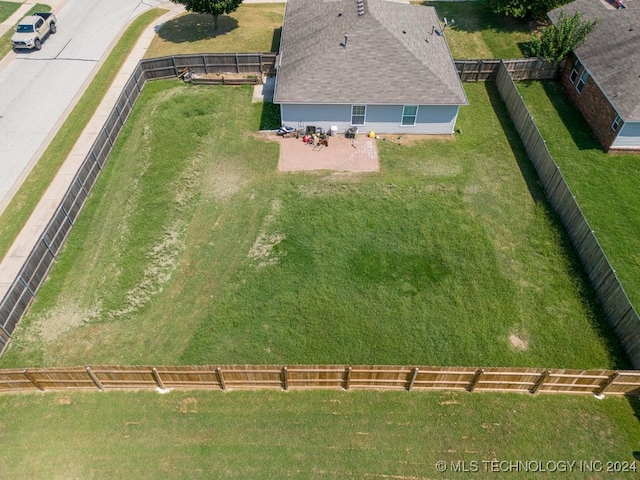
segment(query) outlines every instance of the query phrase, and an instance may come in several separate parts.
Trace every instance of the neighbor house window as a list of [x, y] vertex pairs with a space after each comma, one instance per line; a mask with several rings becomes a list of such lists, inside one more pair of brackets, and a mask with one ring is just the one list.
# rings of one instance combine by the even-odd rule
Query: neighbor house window
[[622, 122], [621, 116], [617, 115], [611, 126], [611, 128], [613, 131], [617, 131]]
[[418, 107], [417, 105], [406, 105], [403, 107], [403, 111], [401, 123], [402, 126], [414, 126], [416, 123], [416, 119], [417, 115]]
[[588, 79], [589, 75], [586, 69], [584, 69], [578, 81], [576, 86], [576, 90], [580, 93], [581, 93]]
[[582, 65], [580, 61], [576, 59], [576, 62], [570, 74], [569, 79], [572, 84], [575, 84], [575, 82], [579, 75], [581, 68], [582, 70]]
[[361, 126], [365, 125], [366, 105], [352, 105], [351, 120], [351, 125], [357, 126]]

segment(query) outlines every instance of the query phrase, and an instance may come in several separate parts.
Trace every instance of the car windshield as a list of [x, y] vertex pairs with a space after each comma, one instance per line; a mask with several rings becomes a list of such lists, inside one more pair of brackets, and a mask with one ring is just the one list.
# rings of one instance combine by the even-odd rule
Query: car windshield
[[17, 30], [17, 32], [26, 33], [30, 33], [34, 32], [34, 30], [33, 25], [18, 25]]

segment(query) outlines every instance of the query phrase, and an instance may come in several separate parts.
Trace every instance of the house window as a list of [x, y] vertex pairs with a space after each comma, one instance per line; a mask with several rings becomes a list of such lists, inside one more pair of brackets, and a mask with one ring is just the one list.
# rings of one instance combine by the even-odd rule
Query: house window
[[581, 93], [588, 79], [589, 75], [586, 69], [584, 69], [578, 81], [576, 86], [576, 90], [580, 93]]
[[417, 105], [406, 105], [403, 107], [403, 111], [401, 123], [402, 126], [414, 126], [416, 123], [416, 119], [417, 115], [418, 107]]
[[583, 68], [581, 62], [577, 59], [576, 62], [570, 74], [569, 79], [572, 84], [575, 84], [575, 82], [579, 75], [580, 70]]
[[617, 131], [622, 122], [621, 116], [617, 115], [611, 126], [611, 128], [613, 131]]
[[351, 125], [358, 126], [365, 126], [366, 105], [352, 105], [351, 120]]

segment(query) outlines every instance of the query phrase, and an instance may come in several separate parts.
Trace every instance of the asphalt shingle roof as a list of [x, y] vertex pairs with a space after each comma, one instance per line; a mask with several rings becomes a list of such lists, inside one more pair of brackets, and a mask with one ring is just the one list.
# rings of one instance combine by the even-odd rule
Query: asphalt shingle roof
[[426, 104], [455, 105], [468, 103], [434, 8], [389, 2], [382, 0], [364, 0], [365, 14], [358, 17], [357, 0], [288, 0], [285, 12], [275, 93], [275, 103], [372, 104]]
[[580, 10], [583, 19], [599, 18], [599, 22], [588, 36], [586, 42], [575, 50], [574, 52], [624, 121], [640, 121], [640, 0], [626, 0], [626, 9], [617, 10], [602, 0], [578, 0], [548, 13], [553, 22], [557, 23], [561, 11], [564, 10], [566, 15], [571, 15]]

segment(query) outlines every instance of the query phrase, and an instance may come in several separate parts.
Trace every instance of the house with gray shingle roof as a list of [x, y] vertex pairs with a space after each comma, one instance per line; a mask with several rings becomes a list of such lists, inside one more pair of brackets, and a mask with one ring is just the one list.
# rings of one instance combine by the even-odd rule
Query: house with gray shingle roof
[[398, 134], [453, 134], [459, 108], [468, 102], [446, 42], [444, 32], [434, 8], [379, 0], [289, 0], [286, 5], [277, 70], [274, 102], [280, 105], [283, 124], [295, 127], [300, 124], [321, 127], [328, 131], [333, 125], [341, 132], [351, 127], [358, 127], [361, 131]]
[[580, 111], [605, 150], [640, 150], [640, 0], [624, 0], [621, 4], [604, 0], [577, 0], [569, 4], [549, 12], [549, 18], [557, 24], [561, 10], [569, 17], [580, 11], [583, 19], [599, 19], [598, 23], [589, 35], [585, 43], [575, 49], [563, 68], [561, 79], [566, 92]]

